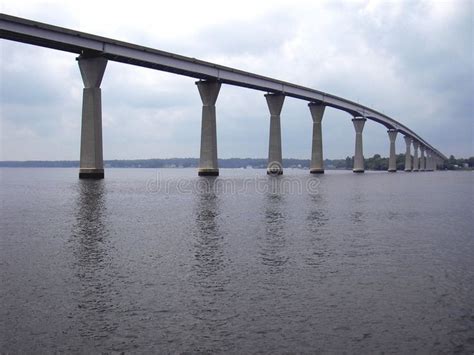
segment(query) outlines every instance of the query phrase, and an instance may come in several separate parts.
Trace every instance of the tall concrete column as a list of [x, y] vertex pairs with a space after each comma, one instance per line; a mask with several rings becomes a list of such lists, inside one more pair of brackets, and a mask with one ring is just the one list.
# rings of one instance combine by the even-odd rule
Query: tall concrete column
[[422, 145], [420, 145], [420, 165], [419, 170], [421, 171], [425, 171], [425, 162], [426, 164], [425, 158], [425, 154], [424, 156], [425, 151], [425, 147]]
[[312, 150], [310, 168], [310, 173], [324, 173], [323, 151], [322, 142], [322, 130], [321, 123], [325, 109], [325, 105], [318, 103], [309, 103], [308, 105], [310, 110], [313, 122]]
[[198, 88], [203, 105], [202, 110], [201, 138], [200, 157], [198, 172], [198, 176], [218, 176], [219, 174], [217, 152], [216, 112], [215, 104], [221, 87], [221, 83], [214, 81], [198, 81], [196, 84]]
[[354, 173], [363, 173], [364, 171], [363, 143], [362, 137], [362, 133], [363, 129], [366, 119], [362, 117], [355, 117], [352, 120], [356, 132], [355, 145], [355, 150], [353, 170]]
[[419, 170], [418, 150], [419, 144], [417, 141], [413, 140], [414, 151], [413, 164], [413, 171], [416, 172]]
[[389, 161], [388, 172], [395, 172], [397, 171], [396, 162], [396, 157], [395, 144], [397, 133], [398, 133], [396, 129], [390, 129], [387, 131], [389, 136], [390, 144], [390, 150]]
[[102, 131], [102, 120], [101, 91], [100, 86], [107, 63], [107, 59], [102, 57], [90, 57], [81, 55], [77, 59], [84, 85], [83, 95], [81, 135], [80, 162], [79, 178], [104, 179], [103, 154]]
[[283, 174], [281, 138], [281, 133], [280, 114], [284, 102], [285, 96], [281, 94], [266, 94], [265, 96], [269, 110], [271, 115], [270, 120], [269, 149], [267, 170], [267, 174], [278, 175]]
[[428, 171], [432, 171], [432, 154], [430, 150], [426, 150], [426, 157], [425, 170]]
[[411, 170], [411, 145], [412, 141], [411, 137], [407, 136], [404, 136], [404, 139], [406, 144], [405, 163], [405, 169], [403, 169], [407, 172], [410, 172]]

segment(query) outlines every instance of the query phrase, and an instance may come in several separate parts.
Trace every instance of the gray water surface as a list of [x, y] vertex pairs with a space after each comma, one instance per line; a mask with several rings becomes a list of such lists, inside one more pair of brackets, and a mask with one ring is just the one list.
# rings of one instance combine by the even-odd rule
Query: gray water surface
[[147, 352], [280, 353], [289, 352], [412, 353], [449, 352], [472, 353], [474, 349], [474, 253], [473, 174], [468, 172], [399, 173], [394, 174], [369, 172], [360, 175], [349, 172], [328, 172], [322, 176], [310, 176], [309, 171], [287, 169], [281, 178], [267, 177], [264, 170], [222, 170], [219, 178], [197, 178], [195, 169], [108, 169], [104, 181], [77, 180], [77, 169], [5, 169], [1, 170], [0, 251], [0, 352]]

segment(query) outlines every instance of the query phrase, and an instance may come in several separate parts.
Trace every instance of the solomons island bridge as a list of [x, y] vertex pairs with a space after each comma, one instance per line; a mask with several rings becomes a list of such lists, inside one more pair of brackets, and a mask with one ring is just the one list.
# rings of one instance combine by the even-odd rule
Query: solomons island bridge
[[[387, 128], [389, 140], [389, 172], [396, 172], [396, 160], [395, 143], [398, 133], [403, 134], [406, 146], [404, 171], [432, 171], [447, 158], [440, 152], [417, 134], [396, 120], [370, 108], [321, 91], [200, 60], [141, 46], [4, 14], [0, 14], [0, 38], [78, 54], [77, 59], [84, 85], [83, 96], [79, 178], [104, 178], [102, 138], [102, 111], [100, 86], [108, 61], [114, 61], [182, 75], [199, 79], [196, 83], [202, 102], [201, 144], [198, 174], [202, 176], [215, 176], [219, 175], [217, 149], [216, 104], [221, 85], [234, 85], [264, 92], [270, 113], [270, 126], [268, 164], [267, 172], [273, 174], [283, 174], [280, 115], [286, 96], [300, 99], [307, 102], [313, 122], [312, 143], [310, 173], [324, 173], [321, 124], [326, 106], [347, 112], [351, 116], [355, 131], [355, 147], [353, 171], [358, 174], [364, 172], [363, 144], [362, 132], [367, 119], [378, 122]], [[410, 152], [413, 145], [413, 160]]]

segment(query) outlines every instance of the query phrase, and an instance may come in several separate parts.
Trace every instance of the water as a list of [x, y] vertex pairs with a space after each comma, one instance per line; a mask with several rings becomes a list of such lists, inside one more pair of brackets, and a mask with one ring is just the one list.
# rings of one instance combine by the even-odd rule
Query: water
[[400, 173], [394, 174], [368, 172], [362, 175], [329, 171], [323, 176], [310, 176], [307, 171], [287, 169], [281, 178], [268, 178], [263, 170], [221, 170], [221, 177], [215, 179], [197, 178], [195, 169], [108, 169], [104, 181], [79, 181], [76, 169], [1, 169], [0, 263], [1, 273], [0, 352], [112, 352], [199, 352], [233, 353], [336, 352], [375, 353], [451, 352], [470, 353], [474, 352], [474, 269], [473, 174], [466, 172]]

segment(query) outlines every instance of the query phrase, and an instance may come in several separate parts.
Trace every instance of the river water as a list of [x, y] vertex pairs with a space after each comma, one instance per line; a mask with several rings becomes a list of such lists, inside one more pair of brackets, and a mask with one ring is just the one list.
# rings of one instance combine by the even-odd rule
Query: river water
[[410, 353], [449, 352], [470, 353], [474, 352], [474, 174], [467, 172], [396, 173], [370, 172], [363, 174], [328, 170], [324, 176], [310, 176], [308, 171], [287, 169], [282, 177], [268, 177], [263, 170], [222, 169], [219, 178], [198, 178], [195, 169], [108, 169], [104, 181], [77, 180], [77, 169], [1, 169], [0, 252], [0, 352], [143, 352], [282, 353], [289, 352]]

